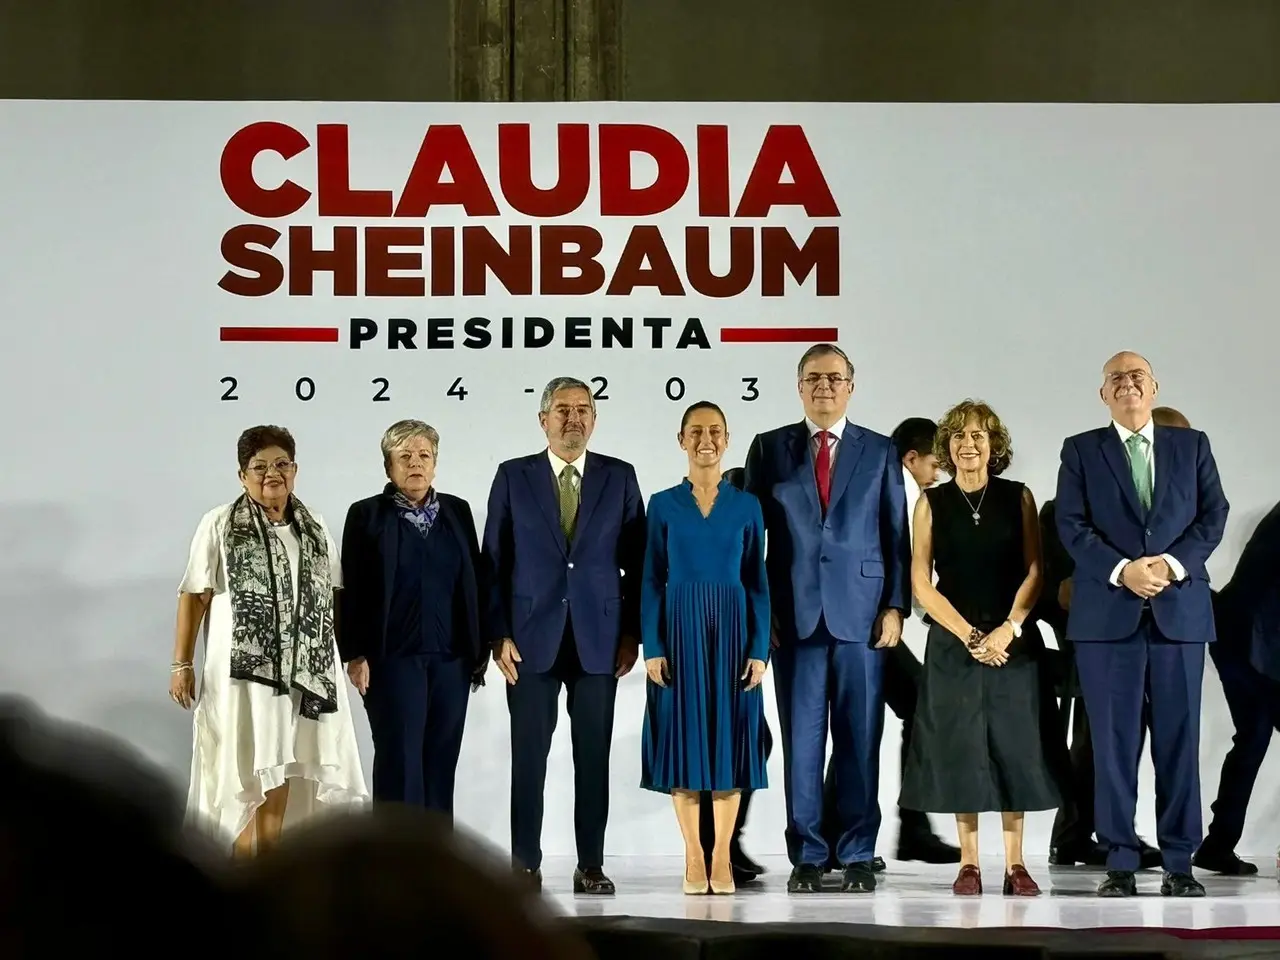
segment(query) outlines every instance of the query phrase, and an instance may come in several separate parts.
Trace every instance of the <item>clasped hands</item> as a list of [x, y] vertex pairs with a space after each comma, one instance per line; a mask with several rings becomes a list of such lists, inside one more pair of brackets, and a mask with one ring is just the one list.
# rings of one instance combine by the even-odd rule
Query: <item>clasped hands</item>
[[1008, 660], [1007, 648], [1014, 638], [1013, 628], [1007, 621], [985, 635], [980, 643], [975, 647], [968, 648], [970, 655], [981, 664], [996, 667], [1003, 666]]
[[[664, 657], [646, 658], [645, 667], [649, 680], [661, 687], [667, 687], [667, 681], [671, 676], [668, 660]], [[740, 679], [747, 681], [744, 690], [752, 690], [761, 684], [767, 668], [765, 660], [756, 659], [748, 659]]]
[[1119, 578], [1121, 584], [1139, 597], [1149, 599], [1159, 593], [1175, 579], [1171, 567], [1163, 557], [1145, 557], [1127, 563], [1121, 570]]

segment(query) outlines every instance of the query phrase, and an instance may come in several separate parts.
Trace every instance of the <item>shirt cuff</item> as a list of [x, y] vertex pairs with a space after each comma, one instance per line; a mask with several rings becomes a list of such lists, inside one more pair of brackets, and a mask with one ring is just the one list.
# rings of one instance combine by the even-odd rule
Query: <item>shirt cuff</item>
[[1175, 581], [1180, 581], [1186, 579], [1187, 573], [1185, 569], [1177, 559], [1168, 553], [1162, 554], [1162, 558], [1167, 562], [1173, 574]]
[[1120, 574], [1123, 568], [1131, 561], [1127, 560], [1122, 560], [1115, 566], [1108, 581], [1114, 586], [1121, 587]]

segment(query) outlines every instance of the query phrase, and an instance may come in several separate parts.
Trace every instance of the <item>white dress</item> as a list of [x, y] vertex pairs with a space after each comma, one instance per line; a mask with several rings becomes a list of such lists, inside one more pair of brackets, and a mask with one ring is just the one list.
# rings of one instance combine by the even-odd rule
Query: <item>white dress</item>
[[[205, 644], [200, 686], [193, 719], [193, 756], [187, 811], [190, 824], [228, 847], [245, 830], [268, 791], [291, 779], [284, 823], [285, 830], [327, 809], [340, 812], [369, 802], [350, 709], [345, 674], [335, 645], [334, 657], [338, 710], [311, 721], [298, 716], [299, 694], [282, 695], [263, 684], [230, 678], [232, 615], [223, 532], [232, 504], [226, 504], [204, 515], [193, 538], [187, 569], [179, 589], [184, 593], [213, 592], [204, 628]], [[288, 556], [294, 596], [298, 596], [299, 541], [293, 526], [268, 528], [283, 542]], [[339, 554], [323, 518], [312, 514], [326, 535], [333, 587], [342, 585]]]

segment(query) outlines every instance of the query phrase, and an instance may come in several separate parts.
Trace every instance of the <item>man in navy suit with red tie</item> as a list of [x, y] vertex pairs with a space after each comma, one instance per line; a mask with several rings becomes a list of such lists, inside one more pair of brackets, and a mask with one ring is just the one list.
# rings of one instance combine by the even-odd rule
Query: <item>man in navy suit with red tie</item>
[[1152, 406], [1159, 388], [1148, 360], [1135, 353], [1122, 351], [1105, 364], [1100, 395], [1112, 413], [1110, 425], [1066, 439], [1062, 449], [1056, 499], [1056, 521], [1062, 544], [1075, 563], [1067, 632], [1073, 643], [1079, 679], [1092, 729], [1096, 776], [1095, 813], [1098, 840], [1108, 848], [1108, 875], [1097, 891], [1101, 897], [1134, 896], [1141, 844], [1134, 827], [1145, 698], [1149, 701], [1151, 746], [1156, 778], [1157, 838], [1164, 865], [1162, 895], [1201, 898], [1206, 891], [1191, 874], [1192, 857], [1202, 840], [1199, 746], [1201, 695], [1206, 645], [1216, 639], [1207, 562], [1223, 536], [1229, 509], [1207, 437], [1199, 430], [1162, 427], [1152, 423]]
[[840, 838], [834, 852], [843, 869], [842, 890], [871, 893], [877, 887], [873, 864], [881, 814], [879, 804], [879, 752], [884, 708], [882, 680], [887, 647], [897, 645], [910, 604], [910, 542], [902, 464], [891, 439], [848, 422], [846, 411], [853, 389], [853, 367], [846, 354], [833, 344], [817, 344], [804, 354], [798, 368], [798, 388], [806, 419], [755, 437], [745, 463], [745, 487], [761, 500], [768, 537], [766, 563], [775, 618], [775, 682], [784, 759], [784, 788], [788, 820], [787, 846], [793, 867], [787, 886], [790, 893], [819, 893], [830, 850], [823, 833], [823, 786], [828, 728], [832, 739]]

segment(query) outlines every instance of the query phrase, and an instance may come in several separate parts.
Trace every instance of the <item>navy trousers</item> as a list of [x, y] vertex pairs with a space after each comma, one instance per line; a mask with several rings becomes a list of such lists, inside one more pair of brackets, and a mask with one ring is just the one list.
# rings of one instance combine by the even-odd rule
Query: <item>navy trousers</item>
[[461, 747], [470, 692], [470, 665], [462, 658], [443, 655], [425, 655], [381, 659], [370, 663], [369, 686], [364, 699], [375, 750], [372, 779], [374, 802], [392, 802], [425, 808], [452, 817], [456, 769]]
[[1224, 759], [1217, 796], [1212, 806], [1212, 817], [1203, 847], [1224, 853], [1232, 853], [1242, 837], [1248, 805], [1257, 776], [1267, 753], [1274, 730], [1280, 730], [1280, 684], [1257, 672], [1249, 663], [1247, 653], [1220, 640], [1210, 647], [1210, 654], [1218, 673], [1235, 730], [1231, 747]]
[[1108, 849], [1108, 870], [1134, 871], [1140, 868], [1140, 843], [1135, 827], [1144, 702], [1149, 702], [1151, 746], [1156, 782], [1157, 839], [1166, 871], [1190, 873], [1192, 856], [1202, 840], [1199, 758], [1201, 699], [1206, 643], [1174, 643], [1162, 637], [1149, 613], [1144, 614], [1136, 633], [1120, 641], [1074, 642], [1076, 661], [1090, 723], [1095, 763], [1095, 813], [1098, 841]]
[[831, 851], [823, 833], [824, 805], [823, 801], [827, 738], [830, 731], [836, 785], [836, 814], [841, 834], [834, 853], [841, 864], [872, 861], [881, 820], [879, 800], [879, 752], [884, 720], [883, 683], [885, 652], [866, 642], [854, 643], [835, 640], [821, 620], [813, 636], [794, 644], [785, 644], [774, 653], [775, 684], [784, 757], [784, 789], [788, 823], [788, 851], [793, 864], [826, 865]]
[[566, 689], [574, 769], [574, 822], [579, 870], [602, 869], [609, 804], [609, 771], [617, 682], [614, 674], [588, 674], [583, 671], [570, 625], [563, 636], [557, 659], [549, 672], [539, 673], [518, 667], [517, 684], [506, 686], [511, 728], [511, 828], [513, 861], [526, 870], [540, 869], [542, 855], [541, 842], [547, 762], [558, 719], [558, 701], [561, 688]]

